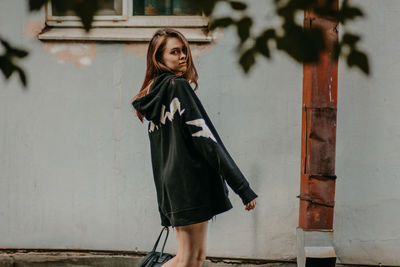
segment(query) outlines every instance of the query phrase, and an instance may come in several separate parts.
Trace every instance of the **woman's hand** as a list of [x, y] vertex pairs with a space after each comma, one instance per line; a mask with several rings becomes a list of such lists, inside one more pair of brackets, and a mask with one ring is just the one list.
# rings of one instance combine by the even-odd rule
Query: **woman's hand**
[[245, 209], [247, 210], [251, 210], [255, 208], [256, 203], [256, 199], [253, 200], [246, 204]]

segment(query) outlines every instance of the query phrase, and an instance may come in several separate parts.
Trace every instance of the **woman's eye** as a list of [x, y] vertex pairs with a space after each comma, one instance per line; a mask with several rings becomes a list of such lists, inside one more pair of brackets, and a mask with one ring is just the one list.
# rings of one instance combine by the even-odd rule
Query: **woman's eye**
[[172, 51], [172, 54], [177, 54], [177, 52], [179, 51], [176, 50]]

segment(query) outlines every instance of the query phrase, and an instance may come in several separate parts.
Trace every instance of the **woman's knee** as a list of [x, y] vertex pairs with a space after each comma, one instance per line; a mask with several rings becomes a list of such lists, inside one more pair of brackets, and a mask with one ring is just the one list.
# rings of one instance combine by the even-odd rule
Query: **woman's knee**
[[201, 266], [206, 258], [206, 242], [207, 226], [207, 222], [199, 224], [180, 227], [177, 228], [178, 254], [178, 259], [180, 262], [179, 266]]

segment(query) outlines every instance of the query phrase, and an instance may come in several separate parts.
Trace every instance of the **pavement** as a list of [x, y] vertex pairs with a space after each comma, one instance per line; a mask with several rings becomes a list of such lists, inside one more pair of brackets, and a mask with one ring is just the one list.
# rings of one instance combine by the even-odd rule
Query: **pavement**
[[[0, 267], [25, 267], [30, 266], [37, 267], [41, 266], [62, 267], [87, 267], [91, 266], [102, 267], [130, 267], [137, 266], [145, 254], [145, 252], [125, 251], [116, 252], [112, 251], [95, 252], [91, 251], [86, 252], [72, 251], [37, 251], [25, 249], [0, 249]], [[225, 258], [207, 257], [202, 267], [297, 267], [295, 260], [284, 262], [261, 260], [225, 259]], [[367, 265], [346, 265], [338, 264], [335, 266], [354, 266], [361, 267]]]
[[[104, 267], [128, 267], [137, 266], [140, 261], [144, 256], [146, 252], [112, 252], [108, 251], [100, 252], [94, 252], [90, 251], [86, 252], [70, 251], [33, 251], [26, 249], [16, 249], [12, 250], [2, 249], [0, 252], [0, 267], [19, 267], [34, 266], [69, 267], [85, 267], [89, 266]], [[265, 267], [296, 267], [296, 262], [275, 262], [267, 263], [260, 261], [255, 264], [247, 263], [240, 259], [236, 259], [214, 258], [208, 257], [202, 267]]]

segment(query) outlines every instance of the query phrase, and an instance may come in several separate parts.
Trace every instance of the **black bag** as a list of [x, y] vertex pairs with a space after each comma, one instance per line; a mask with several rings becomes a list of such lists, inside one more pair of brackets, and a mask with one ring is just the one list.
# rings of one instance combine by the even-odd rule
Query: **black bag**
[[[169, 232], [169, 228], [168, 227], [164, 227], [163, 227], [153, 248], [149, 253], [145, 255], [145, 256], [139, 264], [138, 267], [159, 267], [173, 257], [173, 255], [167, 253], [163, 253], [164, 249], [168, 236]], [[167, 229], [167, 234], [164, 241], [161, 252], [157, 252], [155, 251], [158, 245], [158, 243], [163, 232], [165, 228]]]

